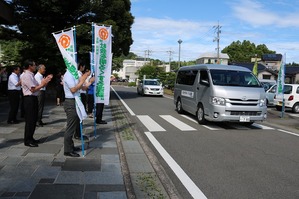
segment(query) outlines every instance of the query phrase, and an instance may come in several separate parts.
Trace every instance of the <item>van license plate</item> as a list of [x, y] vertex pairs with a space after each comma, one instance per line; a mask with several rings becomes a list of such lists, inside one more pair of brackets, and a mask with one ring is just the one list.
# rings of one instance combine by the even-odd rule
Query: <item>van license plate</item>
[[250, 122], [250, 117], [248, 116], [240, 116], [239, 121], [242, 122]]

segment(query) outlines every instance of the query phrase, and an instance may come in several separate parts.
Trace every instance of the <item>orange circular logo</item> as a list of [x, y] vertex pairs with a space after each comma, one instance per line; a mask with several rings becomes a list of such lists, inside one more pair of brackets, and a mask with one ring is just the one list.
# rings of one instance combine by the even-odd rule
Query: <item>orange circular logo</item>
[[101, 28], [99, 31], [99, 35], [102, 40], [106, 40], [107, 39], [109, 34], [107, 30], [105, 28]]
[[60, 43], [62, 47], [66, 49], [67, 48], [70, 46], [70, 40], [71, 40], [69, 36], [64, 34], [62, 35], [61, 35], [59, 39], [59, 43]]

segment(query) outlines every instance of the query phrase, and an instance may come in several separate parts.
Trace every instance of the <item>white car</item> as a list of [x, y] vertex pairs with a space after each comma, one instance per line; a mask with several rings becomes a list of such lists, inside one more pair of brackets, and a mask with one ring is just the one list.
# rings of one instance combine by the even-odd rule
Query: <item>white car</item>
[[[295, 113], [299, 113], [299, 84], [285, 84], [284, 87], [284, 105], [285, 109], [290, 109]], [[275, 104], [277, 110], [281, 111], [282, 109], [283, 102], [282, 98], [275, 96], [274, 100], [274, 104]]]
[[137, 88], [137, 93], [143, 95], [150, 95], [163, 96], [164, 92], [162, 84], [159, 80], [155, 79], [144, 79], [140, 81], [139, 82]]

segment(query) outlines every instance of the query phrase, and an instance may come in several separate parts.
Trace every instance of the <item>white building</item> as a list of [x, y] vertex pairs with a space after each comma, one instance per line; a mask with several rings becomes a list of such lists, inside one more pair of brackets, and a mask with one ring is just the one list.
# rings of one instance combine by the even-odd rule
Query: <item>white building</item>
[[150, 61], [145, 61], [144, 58], [138, 58], [135, 60], [124, 60], [123, 63], [123, 68], [118, 71], [114, 71], [112, 72], [118, 74], [118, 76], [122, 79], [126, 79], [130, 81], [128, 82], [135, 82], [138, 77], [139, 76], [135, 74], [139, 68], [140, 68], [145, 65], [150, 63]]
[[[201, 54], [197, 60], [196, 59], [196, 64], [216, 64], [217, 62], [217, 53], [215, 52], [209, 52]], [[227, 65], [228, 65], [229, 56], [228, 55], [223, 53], [219, 53], [220, 63], [220, 64]]]

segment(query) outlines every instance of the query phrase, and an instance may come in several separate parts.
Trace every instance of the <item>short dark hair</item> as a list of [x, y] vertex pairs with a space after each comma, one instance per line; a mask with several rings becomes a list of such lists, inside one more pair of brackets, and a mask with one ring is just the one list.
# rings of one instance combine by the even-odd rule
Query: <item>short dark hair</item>
[[27, 69], [29, 68], [29, 66], [34, 64], [34, 61], [30, 59], [26, 59], [28, 60], [25, 60], [24, 64], [24, 68]]

